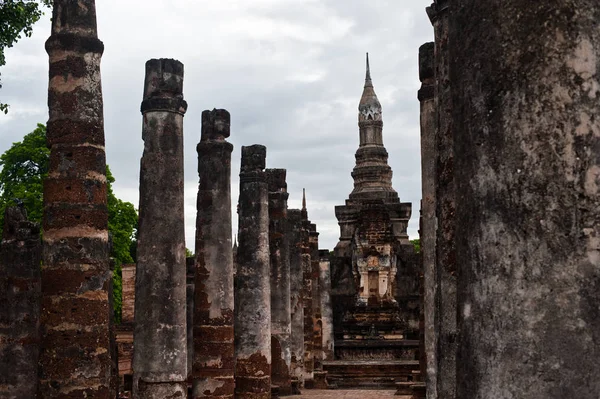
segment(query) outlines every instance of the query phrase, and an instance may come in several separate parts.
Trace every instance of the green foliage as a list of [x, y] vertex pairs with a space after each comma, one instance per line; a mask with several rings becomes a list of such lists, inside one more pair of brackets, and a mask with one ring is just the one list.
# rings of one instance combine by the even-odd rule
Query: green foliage
[[194, 255], [194, 253], [190, 250], [187, 248], [186, 249], [186, 258], [191, 257], [195, 256]]
[[420, 239], [409, 240], [413, 244], [416, 253], [420, 253], [421, 246], [420, 245]]
[[10, 149], [0, 156], [0, 199], [0, 226], [4, 226], [4, 211], [6, 207], [17, 205], [13, 199], [22, 200], [27, 210], [30, 220], [41, 223], [43, 204], [43, 180], [47, 177], [50, 150], [46, 147], [46, 129], [44, 125], [38, 124], [36, 129], [24, 137], [22, 142], [13, 143]]
[[[0, 67], [6, 64], [4, 50], [13, 46], [24, 35], [29, 38], [32, 33], [32, 27], [40, 18], [43, 14], [40, 5], [44, 4], [49, 7], [52, 7], [52, 0], [43, 0], [39, 1], [25, 0], [0, 0]], [[0, 103], [0, 112], [8, 113], [8, 105]], [[0, 82], [0, 88], [2, 87]]]
[[[14, 143], [10, 149], [0, 156], [0, 218], [0, 229], [4, 226], [4, 211], [6, 207], [15, 205], [14, 198], [23, 201], [30, 220], [41, 223], [43, 210], [43, 181], [48, 174], [49, 156], [50, 152], [46, 145], [46, 127], [39, 123], [36, 129], [25, 136], [22, 142]], [[114, 194], [112, 186], [115, 180], [108, 166], [106, 172], [108, 185], [107, 190], [108, 226], [112, 239], [112, 248], [111, 255], [116, 263], [113, 275], [113, 302], [115, 313], [115, 320], [120, 323], [121, 317], [121, 294], [122, 290], [121, 271], [121, 264], [135, 262], [130, 249], [133, 245], [137, 227], [138, 216], [133, 204], [118, 199]]]
[[120, 323], [121, 319], [122, 299], [122, 280], [121, 265], [134, 262], [130, 249], [137, 226], [138, 216], [133, 204], [121, 200], [116, 197], [112, 189], [112, 183], [116, 182], [108, 166], [107, 165], [106, 174], [108, 183], [107, 198], [109, 217], [108, 225], [112, 238], [112, 250], [111, 255], [115, 260], [116, 264], [113, 274], [113, 305], [116, 323]]

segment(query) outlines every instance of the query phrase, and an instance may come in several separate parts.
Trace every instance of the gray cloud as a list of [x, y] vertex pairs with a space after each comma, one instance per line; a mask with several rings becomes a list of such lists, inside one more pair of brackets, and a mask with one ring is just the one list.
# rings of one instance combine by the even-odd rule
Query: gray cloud
[[[384, 142], [390, 155], [389, 162], [394, 172], [394, 186], [403, 201], [413, 202], [413, 217], [409, 226], [410, 237], [417, 237], [420, 185], [419, 120], [417, 56], [419, 45], [432, 39], [432, 30], [424, 9], [430, 2], [372, 0], [223, 0], [217, 1], [104, 0], [97, 3], [99, 37], [105, 44], [102, 67], [107, 159], [117, 180], [115, 187], [116, 194], [138, 206], [139, 162], [142, 150], [140, 106], [145, 62], [149, 58], [168, 57], [177, 58], [185, 64], [184, 92], [189, 108], [184, 120], [185, 137], [186, 221], [187, 246], [193, 250], [197, 180], [197, 159], [195, 148], [200, 136], [200, 116], [203, 109], [227, 108], [232, 114], [232, 142], [235, 146], [232, 165], [232, 207], [237, 202], [240, 147], [255, 143], [267, 145], [267, 166], [287, 168], [291, 207], [299, 207], [303, 186], [307, 191], [309, 217], [319, 226], [321, 247], [331, 249], [336, 244], [339, 232], [332, 207], [343, 203], [352, 189], [351, 171], [358, 142], [357, 109], [364, 78], [364, 53], [369, 50], [374, 84], [384, 110]], [[48, 16], [36, 25], [32, 38], [24, 39], [6, 53], [7, 65], [1, 70], [4, 86], [0, 91], [0, 101], [12, 104], [9, 115], [0, 117], [0, 148], [2, 152], [41, 122], [47, 121], [47, 57], [43, 46], [51, 28]], [[234, 228], [238, 217], [234, 212]]]

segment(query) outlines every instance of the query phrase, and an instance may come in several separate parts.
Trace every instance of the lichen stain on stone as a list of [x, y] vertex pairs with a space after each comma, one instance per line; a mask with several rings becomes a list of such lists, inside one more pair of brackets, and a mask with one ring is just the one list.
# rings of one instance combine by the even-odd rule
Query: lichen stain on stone
[[581, 38], [571, 58], [567, 61], [567, 65], [578, 75], [585, 81], [582, 84], [582, 89], [586, 91], [591, 99], [595, 99], [600, 88], [599, 82], [594, 78], [597, 74], [598, 63], [594, 47], [591, 41], [586, 38]]
[[579, 136], [584, 136], [592, 133], [594, 137], [600, 137], [600, 125], [597, 120], [592, 119], [588, 113], [583, 111], [579, 113], [579, 119], [580, 123], [577, 127], [575, 133]]
[[226, 382], [214, 378], [210, 378], [205, 380], [200, 384], [194, 388], [194, 392], [193, 393], [194, 397], [205, 395], [211, 395], [215, 393], [215, 391], [224, 386]]
[[586, 176], [584, 186], [586, 194], [590, 196], [596, 196], [599, 194], [600, 178], [600, 166], [596, 165], [590, 167], [586, 172]]

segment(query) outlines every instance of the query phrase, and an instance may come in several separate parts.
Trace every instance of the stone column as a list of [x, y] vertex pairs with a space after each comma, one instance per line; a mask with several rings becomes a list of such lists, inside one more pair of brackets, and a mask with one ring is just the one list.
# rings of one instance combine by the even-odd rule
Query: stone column
[[314, 388], [314, 340], [313, 299], [312, 301], [313, 289], [311, 250], [309, 240], [310, 223], [305, 216], [305, 212], [303, 212], [302, 219], [302, 267], [303, 281], [302, 298], [304, 318], [304, 365], [303, 385], [307, 388]]
[[437, 223], [435, 250], [435, 266], [437, 281], [435, 318], [437, 337], [437, 384], [437, 397], [443, 399], [456, 397], [456, 353], [457, 349], [456, 292], [456, 283], [457, 266], [455, 254], [455, 217], [456, 197], [453, 164], [454, 127], [452, 121], [451, 81], [449, 77], [448, 30], [448, 21], [450, 0], [438, 0], [427, 10], [433, 24], [435, 40], [434, 51], [435, 56], [434, 69], [435, 82], [434, 87], [435, 127], [435, 198], [436, 204], [435, 215]]
[[231, 154], [234, 146], [225, 140], [230, 134], [230, 113], [223, 109], [203, 110], [201, 139], [197, 147], [198, 161], [199, 186], [197, 202], [196, 237], [196, 264], [194, 330], [194, 335], [193, 398], [234, 398], [234, 324], [233, 315], [234, 303], [232, 235], [231, 192]]
[[291, 320], [291, 365], [292, 383], [299, 387], [299, 383], [303, 375], [304, 357], [304, 311], [302, 298], [303, 276], [302, 264], [303, 264], [301, 211], [298, 209], [288, 209], [288, 218], [289, 254], [290, 264], [290, 298]]
[[333, 312], [330, 293], [331, 295], [330, 265], [329, 250], [319, 250], [320, 264], [320, 272], [319, 281], [320, 289], [321, 309], [323, 353], [323, 360], [328, 361], [334, 360], [334, 342], [333, 319]]
[[311, 259], [311, 274], [312, 300], [313, 304], [312, 308], [313, 328], [313, 339], [314, 369], [317, 370], [322, 370], [322, 361], [323, 357], [322, 350], [322, 333], [321, 329], [322, 325], [321, 316], [320, 289], [319, 279], [320, 277], [320, 262], [318, 238], [319, 234], [316, 229], [316, 224], [311, 223], [309, 233], [309, 243]]
[[265, 172], [266, 147], [260, 145], [242, 146], [239, 207], [237, 269], [235, 279], [235, 355], [236, 359], [235, 382], [235, 399], [262, 399], [271, 397], [271, 332], [269, 238], [268, 189]]
[[286, 169], [266, 169], [269, 194], [269, 228], [271, 301], [271, 329], [272, 338], [271, 342], [272, 368], [271, 376], [273, 385], [277, 385], [280, 397], [292, 394], [290, 371], [291, 367], [291, 341], [290, 274], [289, 239], [287, 225], [287, 198]]
[[457, 397], [464, 399], [487, 398], [527, 398], [532, 399], [597, 398], [600, 391], [600, 317], [600, 139], [600, 63], [600, 3], [594, 0], [563, 0], [533, 3], [522, 0], [488, 1], [483, 8], [476, 0], [458, 0], [453, 3], [448, 37], [453, 108], [455, 168], [457, 200], [456, 262], [461, 266], [458, 278], [458, 309], [460, 332]]
[[39, 224], [27, 221], [27, 211], [21, 207], [8, 207], [5, 211], [3, 236], [0, 245], [0, 321], [0, 396], [4, 398], [26, 399], [35, 397], [38, 383], [40, 296], [41, 292], [40, 279], [41, 244]]
[[434, 75], [434, 43], [430, 42], [422, 45], [419, 49], [419, 76], [422, 86], [418, 92], [418, 98], [420, 102], [421, 148], [421, 165], [422, 189], [420, 242], [421, 246], [421, 257], [423, 268], [423, 303], [426, 364], [426, 380], [428, 387], [427, 399], [437, 399], [437, 346], [435, 302], [437, 290], [437, 277], [435, 260], [436, 242], [436, 195], [435, 191], [436, 183], [436, 171], [435, 167], [436, 151], [436, 113], [434, 97], [435, 80]]
[[110, 343], [110, 323], [109, 288], [111, 277], [109, 257], [106, 168], [100, 62], [104, 47], [97, 37], [95, 4], [93, 0], [72, 1], [55, 0], [53, 8], [51, 37], [46, 41], [46, 49], [49, 55], [49, 76], [47, 142], [50, 149], [49, 173], [44, 183], [43, 249], [41, 275], [42, 286], [41, 319], [41, 345], [39, 365], [39, 396], [46, 398], [73, 396], [93, 398], [108, 398], [110, 394], [111, 374]]
[[193, 335], [194, 312], [195, 308], [194, 306], [195, 284], [195, 256], [186, 257], [186, 331], [187, 353], [187, 377], [188, 387], [192, 385], [193, 380], [192, 376], [194, 348]]
[[144, 152], [141, 160], [139, 221], [137, 249], [134, 349], [134, 397], [139, 398], [182, 398], [187, 397], [186, 271], [184, 217], [183, 162], [183, 117], [188, 105], [183, 99], [183, 64], [173, 59], [152, 59], [147, 62], [144, 89], [144, 99], [142, 103]]

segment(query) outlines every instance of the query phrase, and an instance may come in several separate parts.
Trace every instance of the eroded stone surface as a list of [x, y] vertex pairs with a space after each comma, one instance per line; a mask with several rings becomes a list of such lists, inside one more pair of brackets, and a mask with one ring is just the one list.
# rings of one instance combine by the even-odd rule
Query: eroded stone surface
[[0, 397], [20, 399], [32, 398], [36, 396], [39, 350], [40, 287], [41, 242], [39, 224], [27, 221], [27, 211], [21, 207], [7, 207], [5, 213], [2, 240], [0, 244], [0, 311]]
[[186, 273], [183, 184], [183, 115], [187, 107], [182, 95], [183, 77], [183, 64], [173, 59], [155, 59], [147, 61], [144, 96], [141, 107], [143, 118], [142, 136], [144, 144], [140, 173], [140, 196], [135, 301], [134, 357], [134, 397], [144, 398], [165, 397], [179, 397], [187, 392], [186, 283]]
[[567, 0], [535, 3], [519, 0], [478, 2], [474, 0], [459, 0], [452, 3], [448, 40], [454, 135], [454, 170], [456, 182], [456, 262], [459, 267], [458, 282], [459, 352], [457, 397], [462, 399], [497, 398], [596, 398], [600, 389], [600, 369], [598, 365], [600, 334], [600, 262], [598, 241], [600, 226], [598, 175], [594, 173], [600, 163], [600, 92], [598, 62], [600, 56], [599, 3], [593, 0]]
[[456, 195], [454, 171], [454, 125], [452, 119], [452, 106], [451, 90], [454, 84], [449, 75], [449, 64], [450, 60], [448, 35], [449, 15], [455, 2], [443, 0], [434, 2], [427, 10], [434, 28], [435, 43], [434, 48], [434, 67], [435, 83], [434, 87], [435, 123], [435, 144], [434, 148], [435, 176], [435, 213], [436, 217], [435, 248], [435, 267], [437, 278], [435, 306], [435, 320], [437, 341], [436, 368], [437, 368], [435, 389], [439, 398], [452, 397], [456, 396], [456, 366], [457, 336], [456, 279], [457, 265], [455, 253], [456, 225], [455, 217], [456, 209]]
[[302, 225], [301, 210], [297, 209], [288, 209], [288, 237], [290, 244], [289, 248], [290, 266], [290, 299], [291, 321], [291, 372], [293, 377], [299, 379], [299, 383], [302, 383], [304, 374], [304, 318], [303, 295], [303, 256], [303, 248], [304, 242]]
[[290, 372], [291, 366], [291, 319], [290, 296], [290, 268], [287, 205], [288, 196], [285, 169], [266, 169], [266, 173], [269, 195], [269, 230], [271, 298], [271, 330], [272, 338], [271, 342], [272, 364], [271, 376], [272, 384], [277, 386], [279, 396], [286, 396], [292, 393]]
[[419, 48], [419, 78], [421, 82], [421, 87], [418, 92], [418, 98], [420, 102], [421, 156], [422, 191], [421, 210], [420, 237], [423, 280], [423, 299], [422, 308], [423, 316], [424, 350], [426, 366], [423, 377], [427, 376], [428, 393], [427, 398], [432, 399], [437, 398], [437, 346], [435, 301], [437, 290], [437, 278], [435, 258], [436, 228], [436, 195], [435, 190], [437, 178], [435, 171], [436, 148], [435, 144], [436, 134], [436, 111], [434, 97], [435, 82], [434, 77], [434, 43], [430, 42], [423, 45]]
[[235, 282], [235, 356], [236, 360], [235, 379], [235, 397], [247, 399], [271, 398], [271, 331], [269, 241], [268, 187], [264, 170], [266, 158], [266, 147], [260, 145], [242, 146], [240, 182], [238, 241]]
[[103, 43], [97, 39], [95, 2], [91, 0], [74, 1], [56, 0], [53, 7], [52, 32], [45, 45], [49, 56], [49, 73], [47, 143], [50, 149], [50, 170], [44, 185], [43, 247], [41, 275], [42, 282], [41, 343], [39, 366], [39, 396], [44, 398], [73, 397], [106, 398], [110, 397], [111, 365], [110, 338], [112, 310], [109, 303], [111, 273], [109, 265], [108, 223], [105, 170], [103, 108], [100, 73], [100, 61], [103, 51]]
[[225, 140], [230, 134], [230, 113], [223, 109], [205, 110], [202, 115], [202, 132], [201, 139], [197, 147], [198, 159], [199, 186], [197, 199], [195, 285], [194, 324], [193, 398], [232, 398], [234, 394], [234, 313], [234, 270], [231, 234], [231, 154], [234, 146]]

